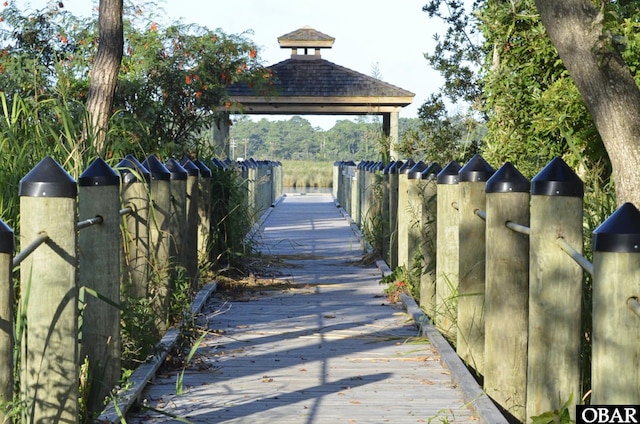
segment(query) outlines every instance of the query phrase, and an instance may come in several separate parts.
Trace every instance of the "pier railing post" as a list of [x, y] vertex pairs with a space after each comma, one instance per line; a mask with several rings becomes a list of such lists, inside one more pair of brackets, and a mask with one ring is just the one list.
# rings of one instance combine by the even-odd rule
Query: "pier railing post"
[[[182, 268], [184, 278], [188, 278], [186, 241], [187, 221], [187, 180], [188, 174], [185, 168], [175, 159], [171, 157], [164, 165], [170, 173], [170, 206], [168, 229], [169, 255], [170, 281], [171, 290], [177, 290], [176, 282]], [[190, 292], [190, 283], [186, 290]]]
[[593, 278], [592, 386], [591, 405], [611, 405], [638, 404], [640, 397], [640, 376], [637, 371], [637, 360], [640, 356], [640, 275], [640, 212], [632, 203], [625, 203], [594, 231], [593, 252], [594, 273]]
[[580, 373], [582, 281], [582, 269], [560, 247], [557, 239], [561, 238], [581, 253], [583, 244], [583, 183], [561, 158], [555, 158], [531, 180], [529, 326], [526, 416], [528, 423], [533, 416], [557, 409], [572, 397], [573, 401], [569, 406], [569, 411], [575, 411], [575, 404], [580, 400]]
[[123, 238], [123, 265], [126, 270], [126, 280], [124, 286], [129, 295], [136, 298], [143, 298], [147, 296], [148, 289], [149, 269], [148, 257], [150, 253], [149, 238], [149, 189], [150, 175], [148, 170], [132, 155], [128, 155], [115, 167], [120, 173], [122, 182], [121, 195], [123, 206], [132, 208], [132, 212], [126, 215], [124, 219]]
[[457, 162], [451, 161], [437, 174], [437, 222], [436, 237], [437, 241], [436, 260], [436, 289], [435, 314], [433, 318], [437, 326], [444, 335], [451, 340], [455, 341], [457, 336], [457, 319], [459, 278], [458, 274], [459, 250], [459, 239], [458, 235], [459, 219], [459, 213], [457, 209], [459, 200], [459, 171], [461, 167]]
[[197, 206], [197, 213], [198, 217], [197, 226], [197, 250], [198, 262], [204, 263], [209, 261], [209, 253], [211, 246], [211, 197], [212, 173], [211, 169], [204, 164], [201, 160], [197, 159], [192, 162], [198, 167], [200, 174], [199, 184], [198, 188], [199, 194]]
[[56, 162], [48, 155], [22, 179], [20, 185], [20, 236], [21, 246], [26, 246], [44, 233], [48, 236], [47, 241], [25, 258], [20, 267], [21, 306], [26, 313], [27, 330], [22, 333], [21, 378], [22, 401], [26, 404], [25, 414], [29, 423], [54, 422], [78, 423], [78, 380], [79, 376], [78, 349], [77, 225], [77, 182]]
[[[9, 402], [13, 401], [14, 378], [13, 379], [14, 367], [14, 300], [13, 267], [13, 256], [15, 247], [14, 234], [11, 228], [6, 225], [4, 221], [0, 220], [0, 284], [3, 288], [0, 295], [0, 359], [4, 365], [0, 368], [0, 402]], [[10, 422], [8, 417], [0, 410], [0, 422]]]
[[389, 171], [392, 166], [394, 166], [394, 161], [385, 165], [382, 170], [382, 195], [380, 207], [381, 226], [382, 236], [382, 258], [390, 264], [390, 238], [391, 234], [390, 225], [390, 176]]
[[181, 164], [187, 172], [186, 193], [186, 227], [184, 240], [186, 267], [191, 286], [191, 292], [196, 293], [198, 289], [199, 264], [198, 261], [199, 209], [201, 196], [200, 189], [200, 169], [190, 160], [184, 157]]
[[398, 265], [398, 242], [397, 238], [398, 224], [398, 219], [397, 215], [398, 211], [398, 198], [399, 176], [398, 171], [404, 162], [396, 160], [388, 170], [389, 178], [389, 251], [388, 264], [391, 270], [394, 270]]
[[155, 316], [155, 327], [159, 334], [163, 334], [168, 327], [169, 307], [171, 297], [170, 274], [170, 236], [171, 202], [171, 187], [170, 182], [171, 174], [155, 155], [149, 155], [143, 164], [151, 174], [150, 192], [151, 206], [149, 212], [150, 259], [151, 269], [149, 293]]
[[505, 224], [510, 221], [528, 227], [529, 221], [530, 182], [510, 163], [506, 163], [486, 182], [486, 267], [484, 385], [485, 392], [507, 411], [521, 422], [525, 421], [527, 354], [529, 266], [529, 236], [511, 231]]
[[421, 241], [419, 247], [421, 251], [422, 261], [422, 272], [420, 280], [420, 304], [422, 308], [433, 321], [436, 313], [436, 261], [437, 239], [437, 189], [436, 176], [441, 170], [440, 164], [434, 162], [421, 172], [420, 178], [422, 182], [420, 185], [421, 190], [418, 194], [421, 205], [421, 224], [418, 230]]
[[397, 219], [397, 231], [396, 235], [397, 243], [397, 266], [403, 267], [407, 270], [411, 270], [410, 257], [412, 255], [409, 251], [409, 229], [412, 224], [412, 218], [413, 210], [410, 199], [408, 174], [416, 163], [412, 160], [406, 160], [398, 170], [398, 183], [397, 200], [398, 204], [396, 213]]
[[[79, 233], [79, 285], [93, 291], [117, 305], [120, 303], [120, 285], [122, 268], [120, 255], [122, 240], [120, 228], [120, 176], [103, 159], [95, 159], [79, 178], [79, 215], [80, 221], [97, 217], [102, 217], [102, 223], [82, 229]], [[120, 308], [95, 297], [92, 293], [85, 293], [83, 312], [81, 316], [81, 361], [88, 357], [88, 375], [91, 398], [87, 401], [87, 409], [91, 412], [98, 412], [102, 409], [105, 399], [120, 379], [121, 365]]]
[[462, 168], [459, 173], [460, 196], [459, 209], [459, 285], [457, 351], [460, 357], [476, 370], [480, 374], [484, 374], [484, 338], [485, 330], [484, 326], [485, 278], [485, 257], [486, 223], [477, 215], [477, 211], [485, 211], [486, 194], [485, 189], [486, 181], [490, 178], [494, 171], [480, 155], [475, 155]]

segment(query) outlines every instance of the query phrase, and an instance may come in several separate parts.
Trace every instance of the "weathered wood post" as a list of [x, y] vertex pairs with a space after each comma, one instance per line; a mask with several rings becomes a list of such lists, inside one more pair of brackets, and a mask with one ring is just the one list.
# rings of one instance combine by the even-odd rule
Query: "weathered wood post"
[[436, 258], [436, 308], [434, 320], [441, 332], [450, 340], [455, 341], [457, 336], [457, 316], [459, 275], [458, 277], [459, 241], [458, 233], [459, 215], [457, 208], [459, 200], [459, 176], [460, 164], [455, 161], [450, 161], [437, 175], [437, 224], [436, 237], [437, 241]]
[[[171, 281], [171, 290], [178, 290], [177, 284], [181, 273], [183, 278], [190, 278], [187, 269], [186, 232], [187, 228], [187, 180], [188, 174], [185, 168], [174, 158], [171, 158], [164, 163], [166, 168], [170, 173], [170, 212], [168, 228], [168, 234]], [[191, 282], [189, 282], [188, 290], [190, 291]]]
[[484, 390], [490, 396], [508, 412], [521, 422], [525, 421], [527, 354], [529, 265], [529, 239], [527, 235], [511, 230], [506, 224], [510, 222], [528, 228], [529, 218], [530, 182], [508, 161], [486, 182], [486, 258]]
[[398, 212], [398, 198], [399, 178], [398, 171], [404, 161], [396, 161], [390, 166], [388, 171], [389, 177], [389, 251], [388, 264], [391, 270], [394, 270], [398, 265], [398, 242], [397, 238], [398, 222], [397, 214]]
[[149, 240], [149, 192], [150, 172], [132, 155], [127, 155], [116, 167], [120, 174], [122, 183], [121, 192], [122, 203], [125, 208], [131, 208], [132, 212], [125, 216], [125, 223], [122, 230], [123, 236], [123, 264], [126, 270], [127, 280], [124, 285], [130, 296], [137, 298], [143, 298], [147, 296], [149, 275], [149, 263], [148, 258], [150, 253]]
[[390, 239], [391, 235], [390, 224], [390, 176], [389, 171], [392, 166], [394, 166], [395, 162], [390, 162], [383, 167], [382, 174], [382, 196], [380, 208], [381, 208], [382, 245], [382, 257], [389, 265], [390, 261]]
[[569, 410], [574, 411], [580, 396], [581, 306], [582, 300], [582, 270], [571, 257], [562, 250], [558, 239], [562, 239], [580, 253], [583, 245], [583, 183], [561, 158], [555, 158], [531, 180], [530, 249], [529, 325], [526, 409], [527, 423], [534, 416], [557, 409], [573, 397]]
[[[15, 247], [14, 234], [11, 228], [7, 226], [5, 222], [0, 219], [0, 284], [5, 288], [1, 291], [0, 298], [0, 355], [3, 365], [0, 369], [0, 401], [5, 402], [11, 402], [13, 399], [14, 377], [13, 379], [14, 365], [14, 289], [12, 271], [13, 273], [13, 255]], [[0, 422], [11, 422], [5, 414], [0, 411]]]
[[484, 316], [485, 300], [485, 260], [486, 222], [476, 214], [485, 210], [486, 195], [485, 190], [486, 181], [493, 175], [494, 169], [479, 155], [474, 155], [461, 169], [459, 173], [460, 196], [459, 209], [459, 284], [457, 350], [460, 357], [476, 370], [480, 374], [484, 374], [484, 346], [485, 324]]
[[20, 268], [21, 307], [26, 313], [26, 329], [22, 329], [21, 386], [22, 400], [26, 405], [25, 414], [29, 423], [49, 422], [78, 423], [78, 381], [79, 375], [78, 352], [77, 220], [77, 182], [56, 162], [48, 155], [20, 181], [20, 244], [23, 249], [31, 243], [46, 235], [46, 241], [22, 261]]
[[351, 195], [349, 213], [354, 222], [356, 223], [360, 221], [359, 212], [359, 184], [358, 180], [359, 176], [357, 170], [357, 165], [354, 164], [354, 166], [350, 166], [350, 176], [351, 180], [350, 187], [350, 193]]
[[[197, 159], [192, 162], [199, 168], [200, 176], [198, 188], [199, 194], [197, 205], [197, 213], [198, 217], [197, 224], [197, 261], [203, 263], [209, 260], [209, 251], [211, 247], [211, 236], [210, 232], [211, 224], [211, 187], [212, 173], [211, 169], [204, 164], [201, 160]], [[185, 160], [183, 157], [183, 165]]]
[[640, 257], [640, 212], [632, 203], [625, 203], [594, 231], [593, 250], [594, 269], [593, 280], [592, 383], [591, 404], [602, 405], [640, 405], [640, 376], [637, 371], [640, 354]]
[[187, 172], [186, 197], [186, 227], [184, 240], [187, 272], [191, 285], [192, 292], [198, 292], [198, 286], [199, 266], [198, 257], [198, 246], [199, 224], [198, 220], [199, 214], [199, 202], [201, 197], [200, 188], [200, 170], [190, 159], [182, 159], [181, 164]]
[[241, 177], [244, 185], [246, 186], [247, 204], [247, 210], [248, 210], [252, 220], [254, 220], [257, 214], [257, 209], [258, 207], [256, 201], [258, 170], [258, 164], [253, 158], [249, 158], [249, 160], [243, 162]]
[[149, 155], [142, 164], [149, 170], [151, 176], [150, 189], [151, 206], [149, 212], [149, 220], [150, 266], [151, 264], [149, 287], [149, 294], [155, 315], [155, 327], [160, 335], [164, 333], [168, 327], [169, 315], [169, 306], [171, 298], [170, 273], [171, 269], [170, 258], [170, 230], [171, 208], [171, 187], [170, 182], [171, 174], [155, 155]]
[[332, 184], [332, 194], [334, 198], [335, 199], [339, 202], [340, 179], [340, 171], [341, 173], [340, 167], [341, 161], [336, 161], [333, 163]]
[[[97, 157], [79, 178], [79, 217], [81, 222], [99, 217], [102, 223], [81, 229], [79, 233], [79, 285], [88, 289], [107, 299], [116, 305], [120, 303], [121, 260], [122, 238], [120, 228], [120, 176], [102, 159]], [[88, 376], [91, 389], [86, 408], [91, 412], [100, 412], [104, 405], [104, 400], [119, 381], [121, 368], [120, 308], [95, 297], [93, 293], [85, 293], [83, 311], [81, 317], [81, 351], [80, 360], [88, 359]]]
[[421, 221], [421, 228], [418, 228], [421, 240], [420, 246], [422, 257], [422, 273], [420, 281], [420, 306], [433, 321], [436, 313], [436, 261], [437, 239], [437, 189], [436, 176], [442, 169], [439, 164], [434, 162], [421, 172], [422, 190], [419, 194], [422, 212]]
[[409, 229], [412, 224], [412, 216], [413, 212], [410, 205], [409, 198], [409, 188], [408, 173], [415, 164], [415, 160], [409, 159], [402, 164], [398, 170], [397, 210], [396, 214], [397, 224], [397, 231], [396, 235], [397, 245], [397, 262], [396, 266], [403, 267], [407, 270], [410, 270], [410, 255], [408, 241], [409, 233]]

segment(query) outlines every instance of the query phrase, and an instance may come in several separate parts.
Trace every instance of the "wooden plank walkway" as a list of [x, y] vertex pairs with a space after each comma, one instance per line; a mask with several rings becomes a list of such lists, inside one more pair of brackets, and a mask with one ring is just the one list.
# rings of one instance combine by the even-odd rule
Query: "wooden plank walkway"
[[286, 262], [281, 268], [285, 278], [294, 284], [291, 289], [269, 292], [227, 303], [214, 296], [204, 309], [206, 322], [212, 331], [201, 344], [184, 377], [184, 394], [176, 395], [176, 374], [160, 375], [146, 388], [143, 396], [147, 405], [157, 410], [141, 410], [126, 417], [129, 423], [294, 423], [478, 423], [479, 418], [463, 399], [462, 389], [453, 386], [449, 370], [442, 366], [438, 351], [419, 332], [412, 319], [399, 304], [390, 304], [384, 296], [378, 268], [356, 265], [362, 255], [359, 242], [329, 194], [288, 196], [272, 210], [259, 233], [261, 250], [266, 254], [277, 255]]

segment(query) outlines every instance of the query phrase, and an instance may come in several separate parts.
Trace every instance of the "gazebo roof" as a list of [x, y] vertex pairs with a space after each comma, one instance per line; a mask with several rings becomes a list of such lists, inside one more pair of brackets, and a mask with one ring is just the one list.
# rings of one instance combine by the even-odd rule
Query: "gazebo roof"
[[[412, 102], [414, 93], [408, 91], [370, 76], [352, 70], [321, 58], [319, 52], [321, 48], [331, 48], [334, 38], [308, 27], [304, 27], [277, 38], [282, 48], [292, 48], [292, 57], [267, 68], [273, 72], [275, 95], [271, 97], [258, 96], [247, 85], [236, 84], [229, 87], [229, 94], [232, 100], [240, 104], [243, 113], [260, 114], [330, 114], [339, 115], [358, 114], [378, 114], [398, 111]], [[314, 54], [307, 54], [308, 48], [315, 49]], [[298, 54], [298, 48], [304, 49], [305, 54]]]

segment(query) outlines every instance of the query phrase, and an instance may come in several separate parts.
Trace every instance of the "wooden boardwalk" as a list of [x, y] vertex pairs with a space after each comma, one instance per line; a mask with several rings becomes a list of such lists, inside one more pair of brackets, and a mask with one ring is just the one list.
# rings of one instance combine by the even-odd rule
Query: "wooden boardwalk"
[[453, 385], [449, 370], [441, 365], [439, 353], [427, 339], [421, 336], [412, 319], [399, 304], [390, 304], [384, 296], [378, 268], [357, 265], [362, 255], [359, 241], [329, 195], [297, 195], [287, 197], [272, 210], [259, 233], [259, 242], [263, 253], [278, 256], [285, 262], [280, 268], [282, 277], [293, 284], [291, 289], [266, 292], [226, 303], [217, 297], [211, 298], [204, 310], [206, 322], [212, 333], [205, 338], [185, 373], [183, 394], [176, 395], [176, 373], [160, 375], [146, 389], [143, 396], [147, 405], [156, 410], [143, 409], [126, 417], [129, 423], [171, 423], [175, 422], [277, 424], [296, 423], [478, 423], [478, 415], [464, 402], [462, 390]]

